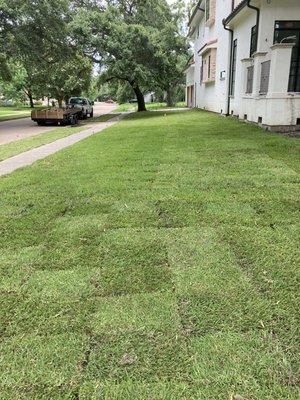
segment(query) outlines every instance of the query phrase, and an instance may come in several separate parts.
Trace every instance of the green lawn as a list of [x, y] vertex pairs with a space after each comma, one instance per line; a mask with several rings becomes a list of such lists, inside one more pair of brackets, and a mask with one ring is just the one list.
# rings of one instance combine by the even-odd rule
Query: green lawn
[[0, 399], [103, 400], [230, 400], [237, 394], [248, 400], [297, 400], [299, 392], [299, 287], [297, 281], [299, 277], [299, 141], [263, 132], [259, 128], [201, 111], [187, 111], [172, 113], [147, 113], [135, 114], [106, 130], [31, 166], [0, 179], [0, 336]]
[[1, 145], [0, 146], [0, 161], [21, 153], [23, 152], [40, 146], [81, 131], [87, 128], [86, 125], [97, 122], [105, 122], [112, 118], [116, 117], [119, 114], [113, 114], [111, 113], [92, 118], [87, 120], [81, 121], [78, 127], [64, 126], [66, 127], [59, 127], [51, 131], [43, 133], [20, 140]]
[[[0, 122], [3, 121], [7, 120], [16, 119], [27, 117], [31, 115], [31, 108], [27, 106], [0, 106]], [[37, 107], [35, 108], [45, 108], [41, 106]]]
[[[136, 111], [137, 109], [137, 104], [133, 103], [126, 103], [118, 105], [118, 106], [116, 110], [117, 112]], [[146, 103], [146, 108], [151, 111], [152, 110], [167, 109], [166, 103], [163, 103], [156, 102], [152, 103]], [[173, 107], [175, 108], [179, 108], [186, 107], [186, 103], [184, 102], [179, 102]]]

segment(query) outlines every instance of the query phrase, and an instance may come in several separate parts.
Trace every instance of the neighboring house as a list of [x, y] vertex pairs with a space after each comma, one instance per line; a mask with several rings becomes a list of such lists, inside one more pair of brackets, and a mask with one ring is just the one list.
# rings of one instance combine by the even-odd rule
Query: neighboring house
[[[237, 116], [241, 119], [259, 123], [270, 129], [279, 130], [291, 130], [300, 129], [300, 0], [294, 0], [218, 0], [206, 0], [198, 3], [198, 8], [190, 20], [190, 36], [195, 42], [195, 65], [202, 63], [204, 71], [199, 78], [195, 66], [194, 82], [195, 88], [200, 87], [195, 97], [195, 106], [215, 111]], [[198, 50], [199, 44], [195, 36], [196, 29], [203, 29], [203, 18], [207, 18], [207, 7], [215, 7], [215, 28], [217, 44], [216, 49], [216, 73], [211, 72], [214, 79], [213, 90], [215, 98], [211, 101], [211, 94], [208, 89], [210, 84], [205, 74], [205, 55]], [[209, 37], [210, 27], [205, 26], [204, 37]], [[226, 29], [222, 35], [223, 24]], [[202, 6], [204, 11], [199, 10]], [[220, 58], [219, 52], [223, 53]], [[222, 13], [224, 20], [222, 24]], [[227, 12], [229, 7], [231, 11]]]
[[226, 98], [228, 87], [226, 84], [226, 72], [228, 71], [229, 57], [229, 32], [225, 31], [222, 24], [222, 20], [228, 16], [231, 10], [231, 0], [203, 0], [198, 2], [190, 19], [189, 24], [189, 32], [188, 37], [193, 41], [194, 47], [194, 64], [189, 65], [186, 72], [187, 76], [187, 101], [190, 107], [197, 107], [221, 113], [225, 113], [226, 105]]
[[155, 92], [148, 92], [144, 94], [144, 99], [146, 103], [149, 103], [154, 102], [155, 98]]

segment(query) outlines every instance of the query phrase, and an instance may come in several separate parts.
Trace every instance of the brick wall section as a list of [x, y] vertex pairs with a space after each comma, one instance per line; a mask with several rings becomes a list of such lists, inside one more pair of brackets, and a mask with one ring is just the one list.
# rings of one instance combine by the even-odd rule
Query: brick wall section
[[216, 7], [216, 0], [210, 0], [210, 14], [209, 18], [206, 22], [206, 26], [210, 26], [214, 24], [215, 23]]

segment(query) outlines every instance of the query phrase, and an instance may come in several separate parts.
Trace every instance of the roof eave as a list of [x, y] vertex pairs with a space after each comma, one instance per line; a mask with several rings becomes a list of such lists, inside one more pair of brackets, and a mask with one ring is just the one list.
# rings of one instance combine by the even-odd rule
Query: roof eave
[[240, 11], [247, 6], [247, 4], [248, 0], [243, 0], [230, 14], [224, 21], [224, 24], [227, 25], [228, 25], [237, 14], [239, 14]]
[[202, 0], [199, 0], [189, 20], [188, 25], [190, 27], [192, 23], [198, 12], [199, 11], [203, 12], [203, 9], [199, 6], [201, 6]]

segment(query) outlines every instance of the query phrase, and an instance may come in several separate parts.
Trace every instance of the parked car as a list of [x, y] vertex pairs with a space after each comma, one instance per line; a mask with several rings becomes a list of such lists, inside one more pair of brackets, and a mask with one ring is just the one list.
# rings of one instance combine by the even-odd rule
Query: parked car
[[88, 98], [80, 97], [71, 97], [69, 100], [68, 107], [71, 108], [81, 108], [81, 116], [84, 120], [85, 119], [89, 116], [89, 117], [93, 117], [94, 110], [93, 109], [94, 102], [87, 99]]

